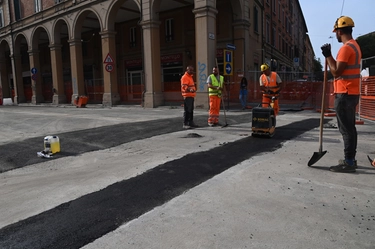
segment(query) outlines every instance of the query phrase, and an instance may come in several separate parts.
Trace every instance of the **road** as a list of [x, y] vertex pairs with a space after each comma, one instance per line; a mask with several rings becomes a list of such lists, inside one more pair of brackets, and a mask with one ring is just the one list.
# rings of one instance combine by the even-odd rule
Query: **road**
[[[358, 170], [353, 174], [336, 174], [328, 171], [328, 167], [336, 164], [342, 153], [342, 141], [332, 118], [326, 118], [327, 127], [324, 131], [324, 148], [329, 152], [313, 167], [307, 167], [307, 162], [318, 148], [319, 114], [312, 111], [282, 111], [277, 121], [277, 133], [272, 139], [251, 137], [251, 111], [226, 111], [228, 127], [207, 127], [207, 111], [196, 109], [195, 120], [201, 128], [182, 131], [182, 108], [176, 107], [149, 109], [134, 106], [128, 107], [101, 108], [96, 106], [85, 108], [38, 106], [0, 106], [1, 141], [0, 146], [0, 211], [0, 248], [232, 248], [374, 248], [375, 213], [374, 208], [375, 192], [373, 179], [375, 171], [366, 160], [366, 154], [374, 155], [374, 123], [367, 122], [359, 127]], [[60, 137], [61, 151], [49, 159], [37, 157], [36, 152], [43, 150], [43, 138], [47, 135], [56, 135]]]

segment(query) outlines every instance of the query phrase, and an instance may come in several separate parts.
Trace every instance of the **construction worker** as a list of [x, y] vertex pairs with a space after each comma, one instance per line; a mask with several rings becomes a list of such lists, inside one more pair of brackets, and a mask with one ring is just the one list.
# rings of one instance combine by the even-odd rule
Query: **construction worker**
[[214, 67], [213, 68], [213, 73], [207, 78], [207, 82], [209, 91], [209, 102], [210, 100], [209, 107], [209, 111], [208, 124], [210, 127], [215, 126], [219, 124], [219, 116], [221, 100], [223, 87], [224, 85], [224, 77], [220, 75], [217, 66], [216, 66]]
[[270, 66], [266, 63], [263, 63], [260, 68], [262, 73], [259, 80], [260, 82], [260, 89], [261, 89], [263, 93], [262, 102], [262, 107], [269, 107], [272, 101], [272, 98], [275, 97], [273, 101], [274, 101], [273, 106], [275, 116], [276, 115], [278, 115], [279, 109], [279, 103], [278, 99], [279, 93], [281, 89], [281, 85], [282, 81], [279, 75], [275, 72], [271, 72]]
[[194, 81], [193, 82], [194, 67], [189, 65], [190, 66], [187, 66], [185, 74], [181, 77], [181, 92], [184, 99], [184, 110], [183, 119], [184, 117], [183, 125], [183, 129], [188, 129], [193, 128], [198, 126], [193, 122], [194, 100], [194, 99], [196, 95], [196, 87]]
[[330, 171], [337, 172], [351, 173], [356, 171], [357, 165], [355, 157], [356, 156], [357, 142], [357, 132], [355, 124], [356, 114], [356, 107], [359, 102], [360, 88], [360, 67], [362, 55], [359, 45], [352, 37], [352, 31], [354, 26], [354, 22], [349, 16], [341, 16], [335, 22], [333, 31], [336, 35], [338, 42], [342, 42], [343, 46], [339, 50], [335, 61], [331, 54], [331, 44], [324, 44], [321, 48], [331, 72], [334, 77], [334, 89], [335, 99], [334, 103], [339, 131], [342, 135], [344, 143], [344, 159], [340, 159], [338, 165], [330, 167]]

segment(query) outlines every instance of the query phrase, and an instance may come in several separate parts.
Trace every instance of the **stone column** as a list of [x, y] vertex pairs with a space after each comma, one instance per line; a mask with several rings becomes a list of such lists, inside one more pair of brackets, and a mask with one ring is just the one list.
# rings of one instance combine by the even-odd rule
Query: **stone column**
[[68, 41], [70, 46], [71, 69], [72, 79], [72, 86], [73, 92], [72, 99], [72, 103], [74, 103], [75, 96], [76, 97], [81, 95], [85, 95], [84, 80], [83, 66], [82, 49], [82, 43], [80, 39], [74, 39]]
[[[102, 104], [105, 106], [112, 106], [120, 102], [120, 97], [118, 91], [117, 68], [116, 53], [116, 49], [115, 38], [116, 32], [112, 31], [105, 31], [100, 33], [102, 41], [102, 56], [104, 64], [102, 65], [103, 69], [104, 92]], [[108, 55], [113, 59], [113, 63], [105, 63], [104, 61]], [[112, 71], [107, 69], [112, 68]]]
[[197, 8], [192, 11], [195, 15], [195, 22], [196, 52], [197, 64], [195, 67], [196, 75], [195, 73], [195, 78], [197, 86], [197, 93], [196, 97], [195, 102], [196, 107], [208, 109], [209, 105], [208, 98], [208, 91], [206, 81], [208, 76], [212, 73], [212, 69], [216, 62], [216, 19], [217, 11], [215, 8], [208, 6]]
[[51, 54], [52, 79], [53, 83], [53, 93], [54, 91], [52, 103], [56, 105], [60, 104], [61, 103], [66, 103], [67, 100], [65, 92], [63, 76], [62, 57], [61, 49], [62, 45], [60, 44], [53, 44], [49, 46]]
[[22, 72], [22, 68], [21, 55], [17, 54], [10, 55], [11, 59], [12, 68], [13, 76], [13, 83], [15, 96], [14, 98], [14, 102], [15, 104], [24, 103], [26, 100], [24, 93], [23, 81]]
[[236, 46], [236, 50], [233, 51], [233, 74], [236, 74], [238, 72], [245, 72], [249, 70], [253, 69], [252, 66], [249, 61], [245, 60], [250, 57], [250, 48], [253, 48], [252, 47], [248, 45], [250, 44], [249, 37], [249, 32], [250, 24], [248, 21], [244, 20], [238, 20], [233, 23], [234, 38], [233, 38], [235, 46]]
[[30, 65], [30, 69], [35, 68], [37, 69], [37, 73], [35, 75], [33, 80], [33, 78], [31, 79], [32, 91], [32, 98], [31, 103], [36, 104], [42, 102], [43, 102], [42, 87], [42, 81], [40, 69], [39, 50], [30, 50], [28, 51], [29, 55]]
[[160, 22], [154, 21], [145, 21], [141, 22], [142, 27], [143, 31], [143, 58], [144, 72], [145, 92], [143, 98], [143, 106], [147, 108], [153, 108], [164, 104], [164, 97], [162, 91], [161, 73], [160, 50], [160, 37], [159, 30]]

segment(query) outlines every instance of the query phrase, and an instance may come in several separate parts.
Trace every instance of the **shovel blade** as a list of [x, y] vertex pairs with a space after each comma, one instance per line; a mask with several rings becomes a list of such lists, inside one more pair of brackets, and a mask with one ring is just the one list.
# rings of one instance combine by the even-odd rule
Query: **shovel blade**
[[371, 166], [375, 167], [375, 160], [370, 158], [367, 154], [367, 157], [371, 165]]
[[319, 152], [314, 152], [313, 156], [311, 158], [308, 163], [308, 166], [312, 166], [314, 164], [318, 161], [325, 155], [327, 151], [321, 151]]

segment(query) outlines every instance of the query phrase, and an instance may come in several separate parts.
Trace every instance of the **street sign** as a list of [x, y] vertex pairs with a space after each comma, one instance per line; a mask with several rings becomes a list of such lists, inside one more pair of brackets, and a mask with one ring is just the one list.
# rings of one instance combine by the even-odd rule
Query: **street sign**
[[294, 66], [297, 67], [299, 66], [299, 58], [297, 57], [295, 57], [293, 61], [294, 61]]
[[232, 67], [230, 63], [226, 63], [225, 66], [225, 74], [223, 75], [232, 75]]
[[108, 53], [104, 61], [105, 64], [110, 64], [114, 63], [114, 61], [110, 55], [109, 53]]
[[35, 81], [37, 80], [37, 75], [36, 74], [32, 74], [31, 79]]
[[106, 71], [108, 72], [112, 72], [114, 68], [113, 65], [114, 64], [107, 64], [105, 67]]
[[224, 75], [233, 75], [233, 51], [231, 50], [224, 50]]
[[36, 74], [37, 73], [37, 69], [36, 68], [32, 68], [31, 71], [32, 74]]
[[227, 49], [234, 50], [236, 49], [236, 46], [233, 44], [227, 44], [226, 47]]

